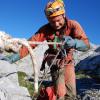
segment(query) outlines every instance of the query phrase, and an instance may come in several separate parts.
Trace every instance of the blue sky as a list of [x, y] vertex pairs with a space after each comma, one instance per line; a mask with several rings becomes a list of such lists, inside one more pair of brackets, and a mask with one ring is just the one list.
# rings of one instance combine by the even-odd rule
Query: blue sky
[[[44, 10], [46, 3], [50, 0], [0, 0], [0, 30], [8, 33], [14, 37], [24, 38], [28, 38], [27, 39], [33, 35], [39, 28], [40, 27], [48, 22], [46, 18], [45, 17]], [[64, 0], [66, 11], [66, 17], [67, 15], [69, 19], [73, 19], [78, 21], [80, 23], [88, 37], [91, 42], [95, 44], [100, 44], [100, 9], [100, 0]]]

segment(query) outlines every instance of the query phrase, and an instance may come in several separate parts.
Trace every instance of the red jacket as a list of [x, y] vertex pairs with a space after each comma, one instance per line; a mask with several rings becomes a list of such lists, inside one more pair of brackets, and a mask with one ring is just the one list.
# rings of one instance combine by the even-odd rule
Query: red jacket
[[[75, 39], [75, 38], [81, 40], [83, 40], [85, 44], [89, 47], [89, 42], [87, 37], [85, 33], [79, 23], [73, 20], [66, 20], [66, 25], [60, 30], [59, 31], [55, 31], [50, 25], [51, 24], [47, 24], [40, 28], [36, 33], [36, 34], [29, 39], [31, 41], [41, 41], [41, 42], [45, 40], [50, 41], [54, 41], [55, 35], [59, 37], [61, 36], [61, 34], [68, 36], [70, 36]], [[29, 53], [27, 48], [23, 46], [22, 46], [20, 50], [20, 58], [23, 58], [24, 57]], [[70, 59], [68, 60], [72, 60], [72, 51], [73, 51], [71, 48], [70, 50], [68, 50], [67, 56], [67, 60]], [[31, 45], [33, 49], [36, 45]], [[50, 48], [53, 48], [53, 46], [50, 46]]]

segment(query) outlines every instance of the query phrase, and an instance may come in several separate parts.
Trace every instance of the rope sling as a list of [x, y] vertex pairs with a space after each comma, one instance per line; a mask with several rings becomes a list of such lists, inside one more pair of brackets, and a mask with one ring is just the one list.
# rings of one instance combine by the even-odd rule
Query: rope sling
[[[63, 56], [61, 57], [64, 58], [66, 54], [66, 50], [62, 47], [64, 46], [62, 44], [59, 49], [57, 46], [58, 45], [60, 45], [56, 43], [61, 43], [61, 39], [57, 36], [56, 35], [55, 31], [54, 34], [54, 38], [53, 43], [54, 41], [53, 48], [54, 50], [58, 50], [57, 53], [56, 55], [55, 53], [55, 58], [54, 56], [53, 60], [51, 64], [46, 71], [42, 78], [41, 82], [39, 84], [39, 89], [42, 84], [45, 78], [48, 74], [48, 72], [56, 61], [58, 56], [59, 56], [60, 52]], [[32, 99], [34, 98], [35, 100], [35, 96], [33, 96]], [[64, 67], [64, 62], [63, 65]], [[38, 92], [38, 94], [39, 94], [39, 93]], [[44, 96], [45, 96], [45, 95], [44, 94]]]

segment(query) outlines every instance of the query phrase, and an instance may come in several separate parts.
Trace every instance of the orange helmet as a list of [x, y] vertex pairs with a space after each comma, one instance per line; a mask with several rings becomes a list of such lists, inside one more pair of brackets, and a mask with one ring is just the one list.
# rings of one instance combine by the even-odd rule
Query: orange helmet
[[65, 13], [64, 4], [64, 3], [59, 1], [55, 1], [53, 2], [49, 2], [46, 7], [45, 9], [45, 13], [47, 17], [52, 17], [60, 15]]

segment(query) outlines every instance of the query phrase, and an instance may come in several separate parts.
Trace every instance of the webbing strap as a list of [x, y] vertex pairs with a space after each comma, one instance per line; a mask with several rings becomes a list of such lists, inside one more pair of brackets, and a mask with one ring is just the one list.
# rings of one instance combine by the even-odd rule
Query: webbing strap
[[[56, 36], [55, 32], [54, 35], [54, 42], [60, 42], [60, 40], [58, 36]], [[57, 49], [57, 45], [55, 44], [53, 45], [54, 49]]]

